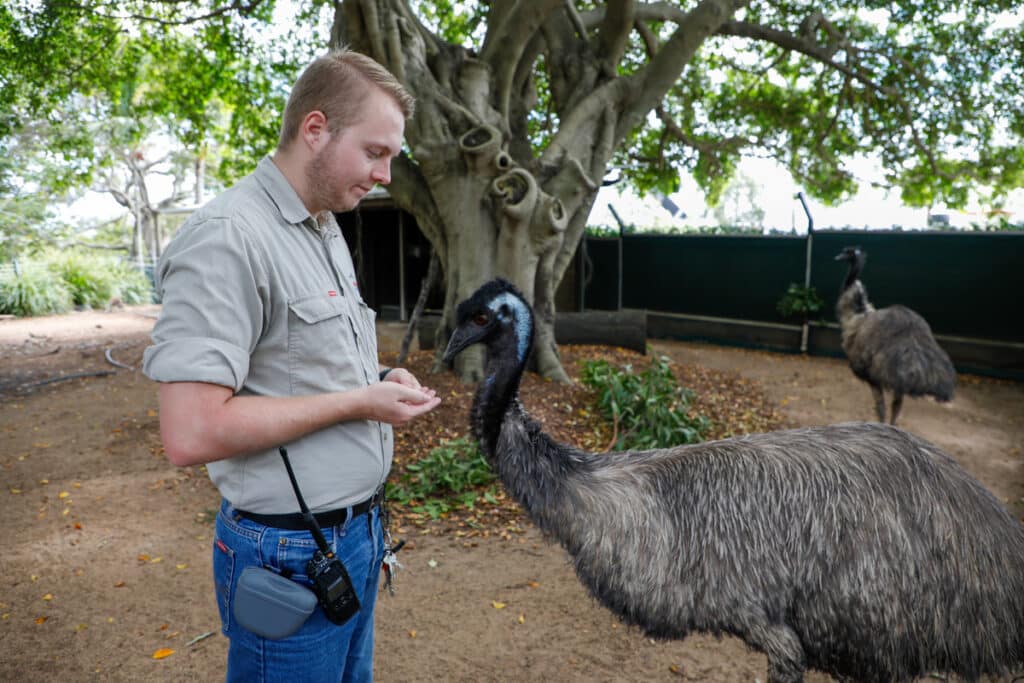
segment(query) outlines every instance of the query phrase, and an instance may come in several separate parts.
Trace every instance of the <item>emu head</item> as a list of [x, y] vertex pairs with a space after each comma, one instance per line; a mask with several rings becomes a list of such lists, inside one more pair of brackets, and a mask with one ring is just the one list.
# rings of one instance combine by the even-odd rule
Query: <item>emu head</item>
[[849, 269], [844, 279], [841, 291], [846, 292], [858, 279], [861, 271], [866, 260], [866, 253], [862, 250], [860, 246], [847, 246], [834, 258], [838, 261], [845, 261], [849, 262]]
[[533, 314], [521, 293], [509, 282], [499, 277], [484, 284], [471, 296], [459, 304], [456, 315], [456, 326], [444, 354], [444, 361], [449, 362], [464, 349], [476, 343], [484, 343], [487, 347], [489, 356], [514, 354], [515, 360], [520, 365], [524, 364], [529, 354], [533, 338]]
[[848, 246], [843, 248], [841, 252], [835, 256], [835, 261], [847, 261], [852, 265], [862, 266], [866, 260], [866, 252], [864, 252], [860, 246]]

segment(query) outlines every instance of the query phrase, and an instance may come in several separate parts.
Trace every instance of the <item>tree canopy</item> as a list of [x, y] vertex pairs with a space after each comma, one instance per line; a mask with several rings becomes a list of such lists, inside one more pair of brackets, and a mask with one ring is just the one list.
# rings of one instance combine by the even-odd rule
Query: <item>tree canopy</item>
[[[161, 2], [26, 3], [0, 8], [0, 137], [6, 147], [35, 134], [42, 154], [60, 160], [48, 170], [53, 187], [70, 186], [106, 163], [95, 152], [93, 131], [114, 116], [126, 117], [141, 135], [144, 121], [155, 121], [194, 158], [203, 158], [214, 141], [222, 146], [221, 161], [210, 172], [225, 182], [247, 170], [273, 145], [285, 90], [312, 52], [348, 44], [385, 64], [418, 98], [417, 114], [406, 128], [407, 150], [393, 167], [392, 198], [412, 215], [433, 245], [445, 273], [447, 324], [455, 302], [492, 274], [508, 276], [533, 300], [540, 319], [537, 365], [548, 376], [562, 376], [553, 342], [554, 292], [575, 250], [602, 178], [614, 167], [639, 192], [674, 192], [681, 171], [690, 172], [714, 204], [746, 154], [772, 158], [785, 165], [808, 194], [833, 204], [851, 196], [858, 187], [849, 160], [867, 155], [880, 160], [887, 182], [912, 206], [963, 206], [975, 191], [994, 201], [1024, 184], [1024, 33], [1017, 4], [1008, 0], [900, 0], [868, 3], [845, 0], [691, 0], [680, 2], [556, 0], [471, 2], [391, 0], [298, 0], [286, 10], [294, 28], [272, 41], [256, 39], [280, 28], [280, 9], [272, 0]], [[12, 169], [0, 167], [0, 181], [10, 188]]]

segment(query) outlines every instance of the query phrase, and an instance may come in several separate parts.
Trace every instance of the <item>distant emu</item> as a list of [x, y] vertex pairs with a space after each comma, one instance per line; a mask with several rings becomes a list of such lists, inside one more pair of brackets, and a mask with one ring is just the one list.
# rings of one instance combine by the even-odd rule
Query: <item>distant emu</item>
[[839, 296], [836, 310], [842, 333], [842, 346], [854, 374], [871, 386], [879, 422], [885, 422], [884, 390], [893, 392], [890, 423], [895, 425], [905, 395], [916, 396], [929, 395], [944, 403], [952, 399], [956, 383], [956, 372], [950, 357], [937, 343], [927, 322], [917, 313], [902, 305], [895, 305], [876, 310], [868, 299], [866, 289], [858, 278], [866, 259], [866, 253], [858, 247], [846, 247], [834, 258], [847, 261], [850, 265]]
[[877, 423], [858, 423], [776, 432], [659, 450], [594, 454], [556, 443], [525, 412], [518, 398], [521, 377], [533, 346], [534, 320], [530, 307], [513, 285], [499, 279], [487, 283], [457, 308], [457, 325], [444, 355], [448, 361], [473, 343], [486, 345], [485, 375], [472, 402], [471, 426], [485, 456], [511, 494], [544, 532], [558, 539], [572, 557], [578, 577], [595, 598], [621, 618], [653, 637], [681, 639], [693, 631], [734, 635], [767, 656], [770, 683], [798, 683], [807, 669], [821, 670], [844, 680], [892, 682], [947, 670], [973, 680], [983, 674], [1003, 675], [1024, 665], [1024, 529], [989, 492], [937, 447], [894, 427]]

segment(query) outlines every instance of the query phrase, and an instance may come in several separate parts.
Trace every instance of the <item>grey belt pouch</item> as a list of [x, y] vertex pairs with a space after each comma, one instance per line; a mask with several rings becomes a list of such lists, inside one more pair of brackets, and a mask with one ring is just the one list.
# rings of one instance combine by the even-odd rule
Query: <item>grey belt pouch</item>
[[288, 637], [299, 629], [316, 607], [318, 598], [311, 590], [291, 580], [262, 567], [251, 566], [244, 569], [238, 582], [233, 608], [233, 615], [238, 624], [257, 635], [274, 640]]

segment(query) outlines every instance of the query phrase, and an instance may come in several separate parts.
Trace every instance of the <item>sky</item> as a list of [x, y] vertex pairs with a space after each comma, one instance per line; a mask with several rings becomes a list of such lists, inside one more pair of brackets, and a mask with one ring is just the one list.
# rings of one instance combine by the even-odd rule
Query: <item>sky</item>
[[[887, 192], [870, 184], [871, 179], [879, 180], [882, 176], [880, 169], [868, 160], [853, 164], [853, 171], [860, 181], [860, 190], [854, 198], [833, 208], [804, 194], [815, 229], [852, 227], [856, 228], [885, 229], [895, 225], [905, 229], [927, 229], [928, 209], [910, 207], [902, 204], [897, 191]], [[680, 190], [668, 197], [686, 216], [672, 216], [655, 197], [640, 197], [630, 193], [621, 193], [615, 186], [603, 187], [600, 191], [588, 222], [597, 225], [616, 226], [617, 222], [607, 205], [611, 204], [622, 219], [638, 227], [651, 226], [666, 229], [716, 225], [715, 217], [692, 177], [682, 174]], [[765, 213], [764, 228], [805, 234], [808, 221], [803, 206], [796, 196], [802, 189], [781, 165], [767, 159], [743, 159], [738, 171], [752, 178], [758, 187], [757, 202]], [[982, 207], [975, 204], [962, 211], [939, 206], [932, 209], [935, 215], [946, 214], [951, 226], [968, 228], [972, 222], [982, 222]], [[1024, 223], [1024, 191], [1018, 190], [1012, 194], [1005, 208], [1012, 213], [1010, 220]]]

